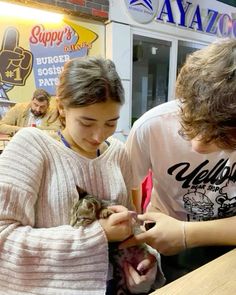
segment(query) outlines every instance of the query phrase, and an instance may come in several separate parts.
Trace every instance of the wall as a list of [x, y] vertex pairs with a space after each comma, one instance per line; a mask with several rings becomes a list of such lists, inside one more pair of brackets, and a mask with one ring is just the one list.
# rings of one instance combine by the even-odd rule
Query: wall
[[18, 4], [22, 3], [22, 4], [42, 9], [46, 8], [50, 10], [57, 11], [62, 11], [68, 14], [76, 15], [80, 17], [89, 18], [100, 21], [106, 21], [108, 18], [109, 4], [109, 0], [33, 0], [9, 0], [5, 2], [19, 3]]

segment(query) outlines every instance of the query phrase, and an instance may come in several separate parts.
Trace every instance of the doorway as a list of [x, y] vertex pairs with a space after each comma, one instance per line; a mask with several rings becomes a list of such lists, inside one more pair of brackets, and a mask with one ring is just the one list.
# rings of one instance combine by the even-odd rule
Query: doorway
[[163, 103], [168, 100], [168, 87], [169, 75], [170, 53], [171, 42], [138, 35], [133, 35], [133, 52], [132, 95], [132, 124], [144, 113], [155, 106]]

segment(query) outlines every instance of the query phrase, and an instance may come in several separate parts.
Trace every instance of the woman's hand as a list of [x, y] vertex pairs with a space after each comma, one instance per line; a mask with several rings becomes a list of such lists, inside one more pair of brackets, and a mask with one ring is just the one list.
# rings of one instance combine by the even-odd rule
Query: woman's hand
[[162, 254], [167, 255], [172, 255], [176, 254], [185, 249], [185, 241], [184, 224], [183, 222], [168, 216], [162, 213], [157, 213], [149, 212], [151, 213], [146, 213], [142, 215], [138, 215], [138, 219], [142, 221], [153, 221], [156, 223], [154, 227], [147, 231], [132, 237], [120, 245], [119, 248], [126, 248], [135, 245], [143, 243], [147, 243], [149, 245], [154, 248]]
[[156, 259], [153, 255], [149, 254], [148, 255], [143, 261], [141, 261], [138, 265], [136, 270], [132, 265], [127, 262], [124, 263], [124, 270], [126, 279], [126, 283], [128, 288], [130, 292], [134, 294], [145, 293], [149, 292], [155, 280], [157, 272], [157, 263]]
[[128, 209], [123, 206], [119, 205], [114, 205], [116, 206], [110, 206], [109, 209], [111, 209], [115, 212], [106, 219], [100, 219], [99, 221], [104, 230], [107, 237], [108, 242], [122, 241], [128, 238], [132, 233], [132, 213], [128, 211]]

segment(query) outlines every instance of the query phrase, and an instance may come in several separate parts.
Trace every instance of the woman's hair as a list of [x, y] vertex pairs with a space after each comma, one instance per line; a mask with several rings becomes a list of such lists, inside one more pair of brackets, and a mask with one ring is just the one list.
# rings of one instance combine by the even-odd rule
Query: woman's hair
[[65, 107], [72, 108], [81, 107], [110, 100], [123, 104], [124, 102], [124, 90], [121, 81], [114, 64], [111, 60], [100, 57], [87, 57], [77, 58], [70, 60], [64, 65], [64, 69], [61, 74], [59, 80], [59, 84], [57, 90], [57, 96], [59, 103], [62, 103]]
[[181, 135], [190, 140], [198, 136], [204, 143], [215, 142], [220, 148], [236, 148], [236, 39], [221, 39], [200, 50], [195, 52], [187, 57], [186, 61], [178, 76], [176, 84], [176, 96], [182, 102], [180, 115], [182, 127], [180, 131]]

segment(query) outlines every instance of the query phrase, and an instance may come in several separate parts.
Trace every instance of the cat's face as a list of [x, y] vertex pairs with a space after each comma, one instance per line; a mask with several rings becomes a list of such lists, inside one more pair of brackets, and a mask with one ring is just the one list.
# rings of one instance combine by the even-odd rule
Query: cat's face
[[71, 225], [74, 226], [85, 226], [90, 224], [94, 221], [98, 219], [98, 212], [100, 212], [101, 208], [101, 202], [91, 195], [88, 195], [84, 196], [75, 203], [72, 210], [72, 218]]
[[115, 212], [111, 209], [107, 207], [115, 204], [113, 201], [109, 200], [101, 200], [94, 196], [90, 194], [89, 194], [84, 190], [77, 186], [76, 187], [79, 197], [79, 198], [74, 204], [72, 208], [71, 220], [70, 225], [77, 227], [82, 226], [86, 226], [90, 224], [96, 220], [98, 220], [102, 218], [107, 218], [112, 214]]

